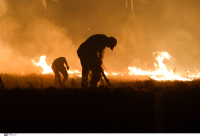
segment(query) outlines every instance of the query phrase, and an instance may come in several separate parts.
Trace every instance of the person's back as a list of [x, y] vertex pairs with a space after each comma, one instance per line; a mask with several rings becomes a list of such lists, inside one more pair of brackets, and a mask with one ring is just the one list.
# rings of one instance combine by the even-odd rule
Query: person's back
[[[68, 69], [69, 71], [69, 67], [68, 65], [65, 57], [60, 57], [56, 59], [53, 61], [53, 62], [51, 67], [53, 71], [55, 74], [55, 84], [57, 87], [57, 80], [58, 82], [61, 87], [65, 85], [64, 84], [66, 81], [68, 77], [68, 75], [67, 71]], [[63, 81], [63, 83], [61, 83], [60, 77], [60, 73], [64, 76]], [[66, 67], [64, 65], [65, 63]], [[67, 70], [66, 69], [67, 67]]]
[[105, 36], [107, 35], [100, 34], [97, 34], [90, 36], [85, 42], [81, 44], [77, 51], [77, 52], [82, 58], [82, 55], [87, 58], [94, 57], [98, 56], [97, 55], [97, 52], [101, 52], [105, 49], [108, 44], [109, 37]]
[[53, 67], [58, 67], [59, 68], [64, 67], [64, 64], [66, 64], [66, 58], [64, 57], [60, 57], [56, 59], [55, 59], [52, 64]]

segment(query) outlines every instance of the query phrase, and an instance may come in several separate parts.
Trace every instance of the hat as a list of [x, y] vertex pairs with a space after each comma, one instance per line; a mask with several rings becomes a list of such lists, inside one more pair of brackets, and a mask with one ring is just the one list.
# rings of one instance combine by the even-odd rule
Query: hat
[[112, 51], [113, 49], [116, 45], [117, 44], [117, 40], [113, 37], [109, 37], [110, 42], [109, 46]]

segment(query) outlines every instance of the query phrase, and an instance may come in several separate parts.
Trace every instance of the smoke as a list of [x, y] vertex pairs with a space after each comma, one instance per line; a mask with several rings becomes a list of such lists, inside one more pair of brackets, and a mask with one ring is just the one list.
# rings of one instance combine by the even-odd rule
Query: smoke
[[190, 0], [178, 1], [180, 0], [175, 1], [171, 0], [165, 1], [151, 0], [147, 4], [141, 3], [135, 1], [135, 13], [129, 15], [124, 24], [119, 27], [123, 28], [121, 38], [122, 44], [126, 46], [124, 50], [124, 57], [128, 64], [134, 66], [139, 67], [146, 70], [153, 69], [153, 63], [154, 59], [151, 52], [160, 51], [166, 51], [172, 56], [169, 61], [167, 60], [163, 63], [167, 64], [168, 69], [173, 69], [176, 67], [180, 72], [186, 69], [193, 71], [200, 68], [199, 62], [198, 58], [200, 53], [199, 46], [199, 36], [200, 36], [198, 23], [200, 22], [199, 17], [199, 7], [200, 2], [195, 0], [189, 1]]
[[[38, 61], [41, 55], [47, 55], [47, 64], [51, 64], [57, 57], [63, 56], [67, 58], [68, 62], [71, 67], [69, 68], [75, 69], [79, 62], [78, 58], [76, 54], [76, 46], [72, 45], [72, 41], [65, 33], [65, 28], [60, 27], [56, 26], [53, 22], [49, 21], [46, 19], [36, 16], [33, 14], [36, 9], [35, 5], [32, 7], [31, 5], [27, 14], [32, 16], [26, 17], [23, 12], [18, 14], [14, 17], [15, 12], [1, 18], [0, 27], [1, 32], [0, 37], [0, 44], [1, 50], [0, 52], [1, 56], [0, 60], [1, 68], [1, 72], [11, 72], [15, 73], [22, 72], [26, 72], [28, 73], [42, 71], [42, 68], [35, 67], [32, 63], [31, 59]], [[23, 10], [21, 6], [18, 10]]]
[[0, 18], [6, 13], [7, 9], [6, 4], [4, 0], [1, 0], [0, 3], [0, 10], [1, 8], [0, 13]]
[[0, 0], [0, 51], [1, 55], [0, 60], [0, 71], [16, 72], [25, 71], [30, 72], [43, 71], [32, 64], [31, 59], [39, 61], [39, 56], [46, 55], [47, 64], [50, 65], [56, 57], [65, 56], [71, 69], [77, 69], [81, 70], [81, 66], [76, 51], [81, 43], [85, 41], [88, 37], [94, 34], [104, 34], [115, 37], [119, 42], [113, 51], [106, 49], [105, 52], [104, 63], [109, 72], [114, 71], [118, 72], [123, 71], [128, 71], [128, 66], [134, 66], [139, 67], [143, 70], [154, 70], [154, 63], [153, 52], [160, 51], [167, 51], [171, 56], [170, 60], [164, 61], [168, 69], [174, 69], [175, 67], [180, 71], [200, 69], [200, 65], [197, 59], [200, 57], [199, 36], [200, 36], [199, 25], [200, 21], [199, 16], [200, 11], [199, 6], [200, 2], [197, 0], [170, 0], [166, 1], [154, 0], [146, 0], [145, 2], [138, 0], [133, 0], [133, 6], [134, 10], [132, 13], [130, 0], [126, 8], [126, 0], [88, 0], [84, 1], [78, 0], [59, 0], [59, 2], [55, 2], [51, 0], [46, 0], [46, 11], [44, 8], [41, 0], [31, 0], [27, 1], [21, 0], [16, 1], [10, 0]]

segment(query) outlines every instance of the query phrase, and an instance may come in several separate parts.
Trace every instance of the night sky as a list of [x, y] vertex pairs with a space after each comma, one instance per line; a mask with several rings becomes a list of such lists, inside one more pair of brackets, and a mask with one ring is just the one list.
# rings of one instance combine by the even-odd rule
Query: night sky
[[196, 69], [200, 70], [200, 24], [200, 0], [133, 0], [133, 12], [131, 9], [131, 0], [128, 0], [128, 6], [126, 6], [126, 0], [58, 0], [59, 2], [50, 0], [46, 0], [46, 11], [41, 0], [0, 0], [0, 61], [0, 72], [18, 72], [22, 71], [31, 72], [43, 71], [31, 63], [31, 58], [38, 62], [41, 55], [45, 55], [48, 66], [58, 57], [62, 56], [66, 58], [71, 69], [76, 69], [81, 70], [81, 66], [76, 51], [81, 43], [85, 41], [90, 36], [94, 34], [103, 34], [115, 37], [119, 42], [112, 52], [108, 47], [105, 52], [104, 64], [108, 71], [119, 72], [128, 71], [128, 66], [134, 66], [139, 67], [143, 70], [155, 70], [154, 65], [154, 59], [152, 53], [158, 51], [167, 51], [171, 56], [170, 60], [163, 61], [167, 65], [168, 71], [176, 67], [179, 73], [185, 70], [193, 71]]

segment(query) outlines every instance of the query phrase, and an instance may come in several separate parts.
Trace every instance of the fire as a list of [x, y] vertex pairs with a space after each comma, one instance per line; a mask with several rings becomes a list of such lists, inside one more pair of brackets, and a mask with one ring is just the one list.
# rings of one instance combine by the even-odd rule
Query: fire
[[[43, 70], [42, 74], [46, 74], [53, 73], [52, 68], [51, 70], [51, 66], [52, 64], [48, 66], [45, 59], [46, 59], [46, 56], [44, 55], [40, 57], [40, 61], [37, 63], [35, 63], [35, 61], [33, 59], [31, 60], [34, 65], [39, 66], [43, 68]], [[80, 77], [81, 77], [81, 72], [80, 72], [77, 70], [68, 70], [68, 74], [75, 74]]]
[[[163, 64], [163, 60], [165, 59], [169, 60], [169, 59], [171, 56], [166, 52], [153, 52], [153, 55], [157, 55], [156, 56], [157, 63], [154, 62], [154, 66], [156, 67], [156, 71], [144, 71], [139, 69], [141, 68], [132, 67], [128, 67], [129, 71], [130, 69], [129, 75], [146, 75], [150, 76], [151, 79], [158, 80], [158, 81], [173, 80], [189, 81], [193, 80], [191, 78], [187, 78], [181, 77], [182, 76], [176, 74], [175, 71], [176, 70], [172, 70], [168, 71], [166, 66], [167, 65]], [[188, 77], [190, 77], [189, 75]]]
[[116, 76], [120, 74], [114, 72], [109, 74], [108, 72], [104, 71], [105, 76], [106, 75], [109, 75]]
[[[153, 56], [155, 56], [156, 62], [154, 62], [154, 65], [156, 69], [155, 71], [144, 71], [139, 68], [135, 67], [128, 67], [129, 71], [128, 75], [141, 75], [148, 76], [152, 79], [159, 81], [164, 81], [169, 80], [173, 81], [174, 80], [187, 81], [191, 81], [196, 78], [200, 78], [200, 72], [197, 71], [197, 74], [193, 75], [190, 75], [188, 71], [186, 69], [187, 77], [183, 77], [177, 73], [176, 72], [176, 68], [173, 70], [168, 70], [166, 66], [162, 61], [166, 59], [169, 60], [171, 56], [166, 52], [153, 52]], [[47, 65], [46, 60], [46, 56], [44, 55], [40, 57], [40, 60], [37, 64], [32, 58], [32, 63], [37, 66], [39, 66], [43, 68], [43, 70], [42, 74], [53, 73], [52, 68], [51, 70], [51, 65]], [[105, 71], [104, 70], [105, 75], [118, 77], [119, 76], [123, 76], [123, 73], [125, 72], [113, 72], [109, 73]], [[69, 73], [72, 78], [75, 75], [81, 77], [81, 72], [77, 70], [68, 70], [68, 75]]]
[[51, 68], [51, 64], [49, 67], [47, 64], [45, 58], [46, 60], [46, 56], [44, 55], [40, 57], [40, 61], [38, 63], [34, 63], [36, 62], [32, 59], [33, 64], [37, 66], [41, 66], [43, 69], [43, 70], [42, 74], [53, 73], [52, 69]]
[[[43, 68], [43, 70], [42, 74], [46, 74], [53, 73], [52, 68], [51, 70], [51, 66], [52, 64], [48, 66], [45, 59], [46, 59], [46, 56], [44, 55], [40, 57], [40, 60], [37, 64], [33, 59], [31, 60], [34, 65], [39, 66]], [[71, 75], [72, 78], [73, 76], [72, 75], [76, 75], [80, 77], [82, 76], [80, 71], [76, 70], [68, 70], [68, 74], [72, 74]], [[112, 73], [110, 74], [104, 71], [105, 75], [114, 75], [115, 76], [119, 74], [117, 73]]]

